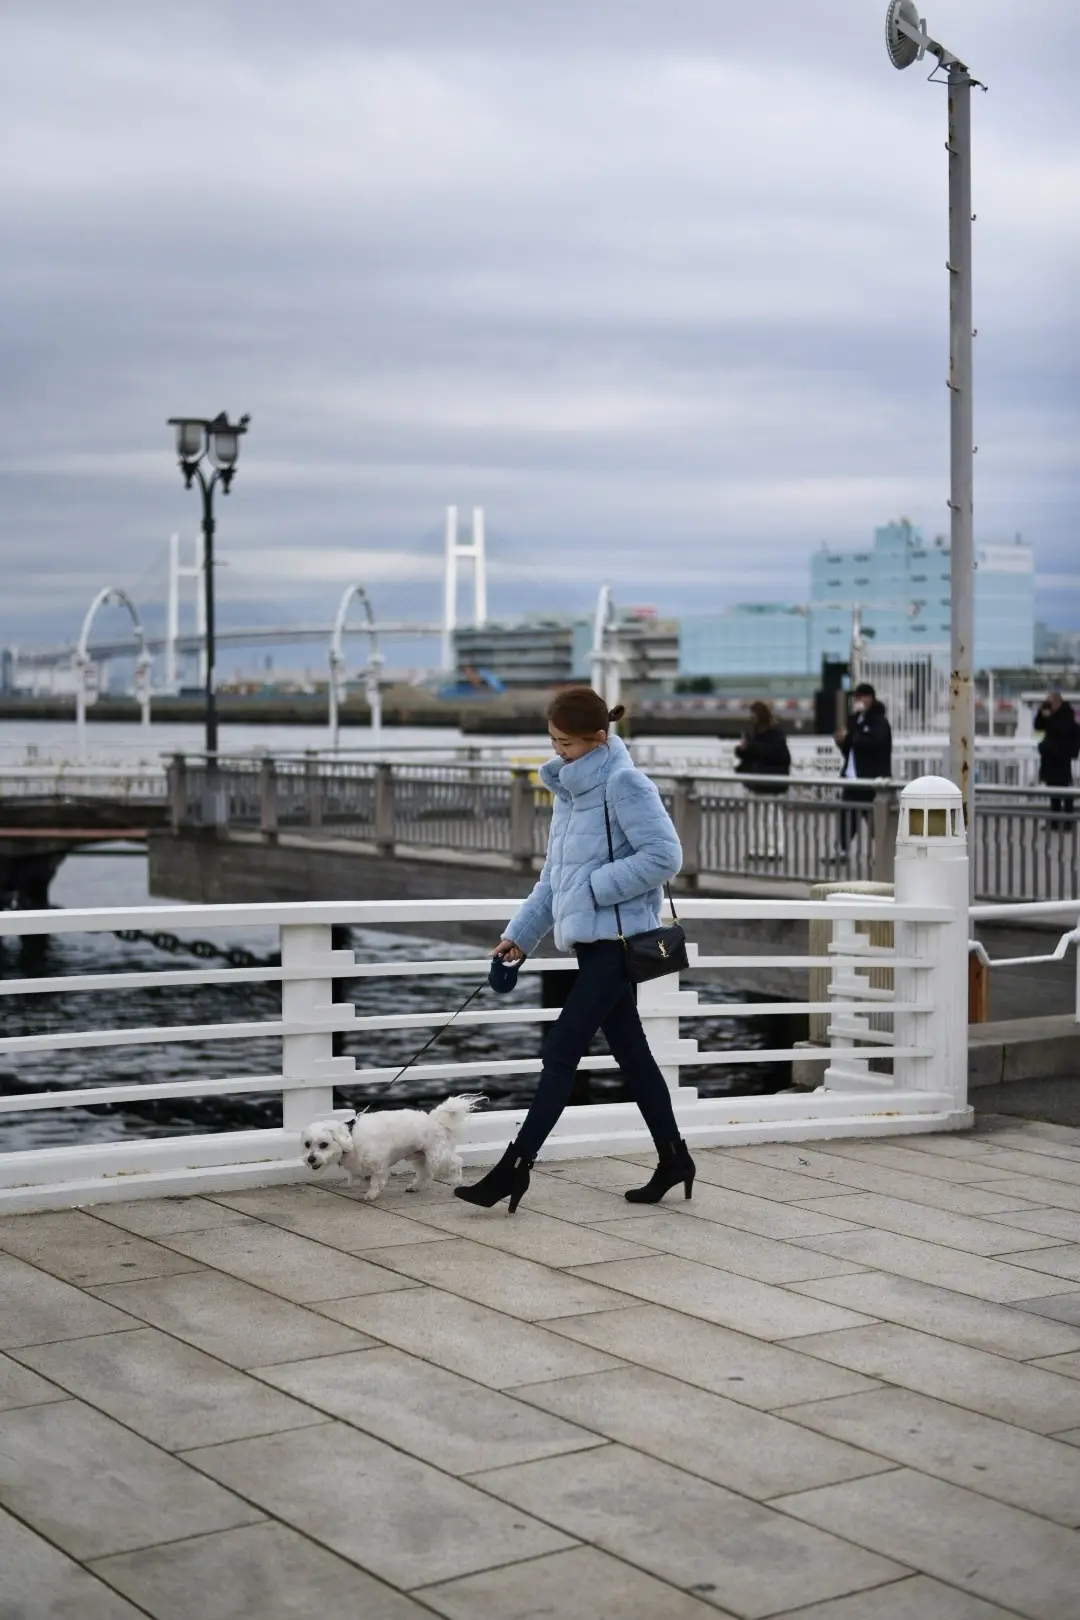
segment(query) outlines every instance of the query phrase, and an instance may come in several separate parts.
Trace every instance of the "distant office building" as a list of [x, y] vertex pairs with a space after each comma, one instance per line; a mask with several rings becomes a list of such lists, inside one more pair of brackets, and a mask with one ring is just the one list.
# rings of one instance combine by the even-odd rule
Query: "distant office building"
[[[460, 676], [469, 668], [490, 670], [509, 687], [545, 687], [591, 680], [590, 655], [594, 631], [592, 618], [551, 614], [457, 629], [454, 635], [456, 668]], [[619, 640], [624, 655], [623, 680], [637, 687], [671, 688], [679, 670], [679, 622], [660, 618], [653, 609], [630, 608], [619, 611]]]
[[575, 622], [572, 617], [554, 615], [487, 624], [481, 627], [460, 627], [454, 631], [455, 658], [458, 675], [469, 669], [488, 669], [510, 687], [546, 687], [574, 681]]
[[719, 677], [731, 675], [780, 676], [806, 675], [811, 672], [809, 653], [809, 619], [805, 608], [768, 603], [738, 604], [716, 614], [691, 614], [681, 620], [679, 671], [681, 677]]
[[1040, 663], [1061, 664], [1080, 664], [1080, 631], [1056, 630], [1050, 629], [1045, 623], [1037, 622], [1035, 626], [1035, 660]]
[[[875, 528], [872, 548], [851, 552], [823, 547], [811, 560], [809, 651], [811, 667], [818, 668], [823, 657], [846, 659], [850, 647], [853, 609], [858, 605], [870, 655], [880, 650], [948, 649], [950, 641], [950, 545], [943, 535], [929, 543], [907, 519]], [[1002, 668], [1030, 665], [1034, 655], [1034, 565], [1032, 549], [1018, 539], [1014, 545], [977, 547], [974, 594], [975, 637], [974, 660], [976, 668]]]
[[[680, 623], [677, 619], [661, 618], [652, 606], [620, 609], [617, 614], [619, 644], [623, 654], [622, 680], [640, 689], [671, 690], [680, 671]], [[587, 682], [591, 679], [590, 656], [594, 634], [593, 619], [577, 619], [574, 625], [573, 679]]]

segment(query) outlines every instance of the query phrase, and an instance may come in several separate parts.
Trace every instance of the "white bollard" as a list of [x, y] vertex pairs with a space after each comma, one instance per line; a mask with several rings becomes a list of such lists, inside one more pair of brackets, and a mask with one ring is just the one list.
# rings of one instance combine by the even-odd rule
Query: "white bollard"
[[929, 1056], [896, 1059], [896, 1088], [901, 1092], [928, 1091], [946, 1095], [956, 1114], [967, 1111], [968, 954], [969, 862], [961, 792], [949, 779], [930, 775], [911, 782], [901, 792], [895, 871], [895, 903], [946, 909], [949, 919], [940, 923], [896, 922], [895, 937], [897, 958], [921, 958], [926, 965], [896, 970], [896, 1001], [932, 1004], [929, 1012], [896, 1014], [896, 1047], [925, 1047]]

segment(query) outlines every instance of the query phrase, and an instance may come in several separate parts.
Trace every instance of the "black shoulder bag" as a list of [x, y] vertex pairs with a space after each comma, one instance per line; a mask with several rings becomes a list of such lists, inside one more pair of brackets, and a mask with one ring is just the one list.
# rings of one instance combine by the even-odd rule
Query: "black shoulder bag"
[[[665, 883], [664, 888], [675, 922], [670, 926], [663, 926], [627, 937], [623, 935], [620, 908], [617, 902], [614, 907], [619, 936], [623, 945], [629, 977], [635, 983], [644, 982], [667, 974], [689, 969], [689, 963], [684, 930], [677, 920], [669, 885]], [[604, 812], [609, 858], [613, 865], [615, 861], [609, 812], [605, 791], [604, 800]]]

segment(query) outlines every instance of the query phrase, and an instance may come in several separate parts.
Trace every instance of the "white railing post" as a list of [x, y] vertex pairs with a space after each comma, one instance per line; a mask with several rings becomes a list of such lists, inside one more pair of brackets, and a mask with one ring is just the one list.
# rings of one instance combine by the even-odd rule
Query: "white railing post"
[[[860, 1092], [881, 1090], [893, 1084], [889, 1077], [871, 1072], [868, 1060], [873, 1056], [886, 1054], [870, 1040], [872, 1026], [870, 1016], [876, 1003], [867, 998], [867, 1012], [828, 1013], [827, 1036], [832, 1055], [823, 1075], [822, 1089], [826, 1091]], [[833, 1002], [859, 1002], [870, 987], [870, 973], [865, 954], [869, 939], [852, 918], [836, 918], [829, 930], [829, 952], [833, 959], [828, 975], [827, 996]], [[835, 892], [826, 896], [827, 902], [851, 901], [851, 893]]]
[[314, 1119], [329, 1114], [333, 1107], [333, 1087], [355, 1075], [355, 1061], [349, 1057], [333, 1055], [334, 1031], [345, 1029], [355, 1016], [352, 1006], [333, 1002], [333, 977], [356, 966], [353, 950], [333, 950], [331, 924], [318, 925], [283, 925], [281, 929], [281, 960], [286, 976], [282, 985], [282, 1016], [284, 1022], [316, 1026], [303, 1033], [284, 1034], [282, 1041], [283, 1127], [286, 1132], [297, 1132]]
[[[681, 1008], [698, 1006], [698, 993], [680, 990], [680, 976], [673, 974], [642, 983], [637, 988], [637, 1006], [648, 1044], [676, 1101], [694, 1102], [697, 1098], [697, 1088], [680, 1084], [680, 1060], [698, 1053], [697, 1040], [680, 1038], [679, 1015]], [[688, 951], [691, 962], [697, 956], [697, 947], [689, 944]]]
[[924, 1090], [948, 1094], [955, 1112], [967, 1107], [969, 862], [961, 792], [945, 777], [922, 777], [907, 785], [901, 793], [895, 868], [896, 904], [944, 907], [950, 915], [945, 923], [896, 923], [896, 954], [902, 958], [920, 958], [926, 966], [896, 969], [896, 1001], [931, 1003], [929, 1012], [896, 1014], [896, 1045], [928, 1047], [929, 1057], [896, 1059], [896, 1086], [901, 1091]]

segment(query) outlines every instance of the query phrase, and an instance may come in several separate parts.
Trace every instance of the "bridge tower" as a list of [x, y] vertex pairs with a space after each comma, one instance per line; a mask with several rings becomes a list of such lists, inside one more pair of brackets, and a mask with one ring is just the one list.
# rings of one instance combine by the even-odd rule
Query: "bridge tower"
[[203, 644], [199, 654], [199, 685], [205, 684], [206, 599], [203, 578], [205, 571], [205, 555], [204, 538], [201, 531], [195, 536], [193, 561], [189, 566], [180, 562], [181, 545], [179, 533], [170, 535], [169, 544], [166, 644], [165, 649], [165, 691], [172, 694], [178, 690], [177, 641], [180, 631], [180, 598], [182, 581], [193, 580], [195, 585], [196, 630]]
[[487, 617], [486, 562], [484, 518], [483, 508], [473, 508], [471, 542], [459, 539], [457, 506], [448, 506], [446, 514], [443, 635], [442, 640], [442, 665], [444, 670], [452, 672], [455, 666], [453, 634], [457, 624], [458, 564], [460, 560], [472, 560], [473, 566], [474, 607], [473, 622], [476, 627], [485, 625]]

